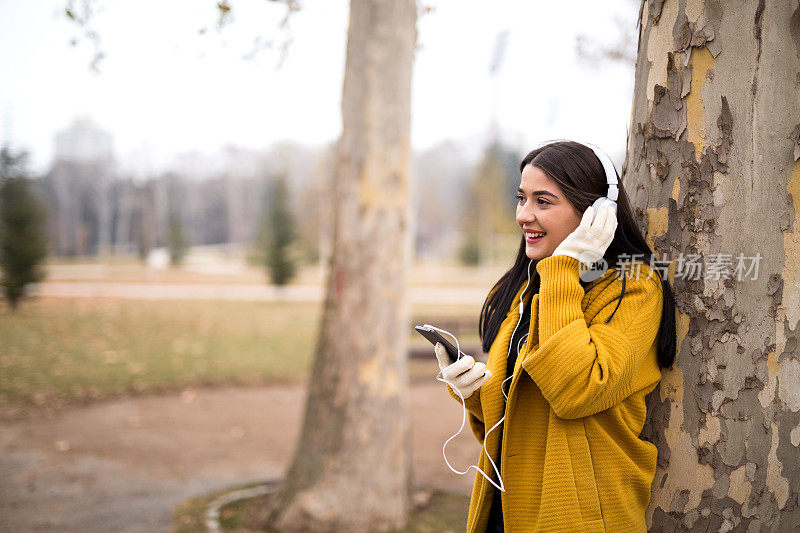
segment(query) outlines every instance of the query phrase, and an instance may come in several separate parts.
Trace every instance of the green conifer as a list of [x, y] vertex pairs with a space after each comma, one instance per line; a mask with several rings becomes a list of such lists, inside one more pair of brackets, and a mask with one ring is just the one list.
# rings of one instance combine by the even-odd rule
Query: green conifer
[[45, 277], [41, 265], [47, 253], [47, 244], [45, 232], [45, 214], [42, 204], [33, 189], [33, 184], [27, 173], [26, 166], [27, 154], [23, 152], [14, 154], [9, 147], [3, 147], [0, 152], [0, 285], [11, 308], [15, 310], [24, 294], [28, 284], [37, 282]]

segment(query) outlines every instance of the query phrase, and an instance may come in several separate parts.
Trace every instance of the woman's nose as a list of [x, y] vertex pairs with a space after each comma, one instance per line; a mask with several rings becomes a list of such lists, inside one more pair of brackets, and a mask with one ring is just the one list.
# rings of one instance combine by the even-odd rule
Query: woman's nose
[[518, 221], [528, 222], [532, 222], [536, 220], [536, 216], [534, 210], [531, 208], [525, 207], [518, 212], [517, 217]]

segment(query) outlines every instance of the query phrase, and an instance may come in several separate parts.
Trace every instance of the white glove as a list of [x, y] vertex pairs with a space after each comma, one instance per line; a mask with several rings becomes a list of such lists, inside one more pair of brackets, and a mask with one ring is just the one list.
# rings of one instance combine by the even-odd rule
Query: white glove
[[464, 355], [457, 361], [451, 364], [449, 356], [441, 343], [436, 343], [435, 348], [435, 352], [439, 365], [442, 378], [447, 380], [454, 386], [454, 391], [464, 399], [468, 398], [484, 383], [489, 379], [491, 373], [482, 362], [476, 362], [472, 356]]
[[[563, 240], [555, 249], [551, 256], [562, 255], [572, 257], [586, 265], [591, 265], [601, 259], [613, 240], [617, 226], [616, 209], [616, 204], [607, 199], [601, 198], [602, 202], [596, 202], [585, 211], [578, 227]], [[598, 203], [600, 204], [595, 215], [595, 208]]]

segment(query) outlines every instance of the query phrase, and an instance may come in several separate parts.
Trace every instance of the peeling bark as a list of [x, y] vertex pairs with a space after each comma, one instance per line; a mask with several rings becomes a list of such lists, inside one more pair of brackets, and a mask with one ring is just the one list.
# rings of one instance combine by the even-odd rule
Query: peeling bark
[[[642, 11], [631, 126], [623, 178], [656, 256], [673, 259], [669, 274], [675, 290], [678, 351], [674, 368], [663, 371], [661, 385], [648, 397], [648, 422], [642, 436], [658, 447], [658, 465], [646, 518], [650, 531], [790, 531], [800, 524], [800, 293], [800, 19], [798, 0], [724, 3], [717, 0], [644, 1]], [[717, 253], [761, 257], [757, 279], [715, 278], [704, 270], [697, 280], [675, 276], [679, 256], [697, 255], [707, 266]]]
[[407, 519], [411, 468], [409, 433], [406, 413], [407, 381], [406, 365], [409, 311], [405, 294], [410, 251], [408, 220], [411, 76], [416, 36], [416, 3], [412, 0], [351, 0], [345, 73], [342, 102], [343, 129], [338, 148], [335, 189], [334, 241], [321, 327], [311, 374], [304, 422], [294, 461], [265, 511], [267, 525], [282, 531], [322, 532], [345, 531], [385, 531], [403, 528]]

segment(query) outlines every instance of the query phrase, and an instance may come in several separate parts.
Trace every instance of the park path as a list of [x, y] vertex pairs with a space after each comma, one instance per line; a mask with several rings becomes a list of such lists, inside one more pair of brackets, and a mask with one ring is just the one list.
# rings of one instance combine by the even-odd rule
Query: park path
[[[23, 413], [0, 408], [0, 531], [150, 532], [170, 530], [171, 509], [186, 498], [233, 485], [279, 477], [287, 466], [298, 437], [305, 395], [303, 385], [279, 385], [263, 387], [198, 389], [157, 396], [134, 397], [63, 409], [55, 412], [38, 411]], [[469, 493], [475, 472], [460, 477], [448, 470], [442, 458], [441, 444], [461, 425], [461, 408], [434, 379], [412, 385], [410, 401], [415, 480], [419, 485]], [[462, 470], [476, 459], [480, 448], [468, 429], [448, 446], [448, 459]]]
[[[324, 289], [321, 285], [292, 285], [282, 288], [266, 285], [227, 283], [155, 283], [108, 281], [47, 281], [33, 286], [29, 294], [45, 297], [68, 298], [95, 297], [134, 299], [165, 300], [197, 300], [280, 301], [313, 302], [323, 301]], [[486, 287], [452, 287], [428, 286], [426, 287], [410, 287], [409, 292], [410, 302], [420, 304], [438, 304], [442, 303], [481, 306], [486, 296]]]

